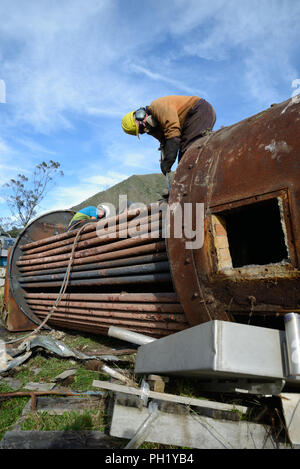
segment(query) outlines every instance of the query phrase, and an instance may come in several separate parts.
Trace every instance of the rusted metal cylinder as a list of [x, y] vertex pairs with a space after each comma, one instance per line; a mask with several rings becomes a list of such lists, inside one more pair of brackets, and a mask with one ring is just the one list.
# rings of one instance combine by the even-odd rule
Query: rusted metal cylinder
[[20, 272], [16, 265], [16, 261], [22, 254], [22, 247], [25, 243], [32, 242], [39, 242], [40, 240], [58, 236], [64, 234], [65, 230], [73, 216], [75, 212], [71, 210], [60, 210], [56, 211], [47, 212], [41, 216], [31, 221], [20, 234], [10, 252], [7, 268], [6, 291], [6, 306], [9, 316], [7, 319], [7, 325], [10, 330], [29, 330], [36, 324], [40, 324], [39, 320], [29, 308], [24, 297], [24, 291], [20, 288], [19, 279]]
[[[214, 132], [196, 141], [189, 147], [177, 169], [170, 193], [169, 204], [178, 204], [181, 209], [188, 203], [194, 208], [199, 204], [204, 204], [204, 244], [198, 248], [188, 250], [184, 236], [180, 238], [171, 237], [168, 241], [168, 253], [173, 282], [189, 324], [194, 325], [214, 319], [243, 321], [251, 324], [255, 323], [255, 311], [275, 314], [285, 309], [300, 308], [300, 273], [299, 269], [300, 247], [300, 100], [294, 98], [279, 104], [273, 105], [267, 110], [234, 125]], [[271, 324], [271, 314], [259, 324]], [[174, 216], [170, 222], [174, 226]], [[197, 225], [193, 219], [194, 229]]]
[[[28, 242], [29, 235], [24, 236], [11, 266], [11, 277], [21, 303], [28, 316], [42, 320], [56, 304], [48, 323], [52, 325], [96, 333], [106, 333], [112, 324], [147, 333], [159, 337], [184, 329], [188, 326], [181, 306], [173, 288], [165, 242], [162, 236], [162, 215], [159, 203], [150, 209], [139, 211], [135, 218], [131, 211], [127, 226], [125, 214], [108, 221], [108, 229], [103, 221], [101, 226], [86, 225], [79, 237], [75, 250], [71, 271], [68, 277], [67, 292], [56, 306], [57, 297], [64, 280], [77, 230], [71, 237], [64, 233], [44, 239], [42, 244], [38, 241]], [[113, 230], [114, 223], [118, 220], [117, 229]], [[124, 288], [128, 293], [123, 293]]]

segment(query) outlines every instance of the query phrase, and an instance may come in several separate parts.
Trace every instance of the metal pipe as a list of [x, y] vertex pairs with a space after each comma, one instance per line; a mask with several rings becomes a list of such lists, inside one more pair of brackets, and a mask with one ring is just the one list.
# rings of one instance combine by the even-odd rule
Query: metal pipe
[[[150, 263], [168, 260], [166, 252], [162, 253], [155, 253], [143, 256], [134, 257], [114, 260], [115, 261], [108, 261], [100, 263], [94, 263], [82, 265], [78, 265], [72, 266], [72, 272], [76, 272], [78, 271], [82, 272], [91, 270], [102, 269], [108, 267], [117, 267]], [[42, 270], [38, 270], [36, 271], [32, 269], [28, 272], [23, 273], [19, 278], [26, 278], [32, 275], [45, 275], [61, 273], [65, 273], [65, 268], [61, 267], [61, 268]]]
[[[164, 261], [160, 262], [135, 265], [131, 266], [121, 267], [116, 267], [109, 269], [105, 269], [88, 271], [71, 273], [69, 277], [70, 280], [75, 279], [81, 279], [98, 278], [116, 276], [136, 274], [140, 274], [156, 272], [165, 272], [169, 271], [169, 265], [168, 261]], [[29, 276], [25, 278], [20, 277], [19, 280], [20, 284], [28, 282], [51, 281], [64, 280], [64, 274], [51, 274], [53, 275]]]
[[[82, 233], [86, 233], [92, 231], [96, 229], [100, 229], [104, 227], [113, 219], [117, 222], [124, 221], [130, 218], [133, 218], [150, 212], [154, 214], [156, 209], [159, 209], [159, 203], [155, 203], [143, 208], [131, 209], [126, 211], [123, 213], [109, 219], [101, 220], [94, 224], [87, 225], [83, 228]], [[46, 238], [41, 239], [24, 244], [21, 248], [24, 251], [37, 247], [42, 246], [51, 242], [54, 242], [76, 236], [78, 229], [70, 232], [66, 232]]]
[[[70, 250], [73, 246], [74, 236], [59, 240], [54, 236], [51, 241], [38, 246], [28, 243], [28, 249], [22, 250], [22, 256], [20, 247], [14, 263], [14, 271], [11, 279], [19, 285], [18, 293], [28, 313], [42, 321], [46, 316], [51, 325], [100, 333], [106, 333], [111, 325], [119, 326], [158, 337], [163, 337], [169, 333], [179, 331], [187, 327], [183, 312], [173, 292], [163, 292], [172, 288], [172, 282], [166, 250], [165, 240], [161, 238], [161, 223], [162, 213], [158, 210], [157, 214], [133, 220], [133, 224], [127, 223], [128, 219], [124, 218], [124, 222], [116, 227], [117, 240], [113, 237], [115, 233], [115, 227], [106, 228], [105, 222], [101, 230], [90, 224], [90, 231], [85, 231], [77, 244], [66, 292], [74, 291], [63, 296], [60, 303], [53, 309], [57, 296], [56, 291], [65, 277], [65, 270], [70, 261]], [[137, 236], [128, 239], [132, 226], [138, 226]], [[139, 293], [144, 290], [149, 291], [161, 291], [162, 295], [151, 293]], [[120, 293], [124, 288], [124, 284], [131, 293]], [[93, 291], [102, 290], [107, 293], [84, 293]], [[149, 229], [154, 227], [154, 232], [148, 233]]]
[[[168, 329], [181, 330], [183, 329], [183, 324], [187, 324], [182, 314], [165, 314], [145, 313], [147, 314], [140, 313], [136, 314], [135, 312], [131, 313], [120, 311], [110, 311], [70, 308], [59, 307], [56, 308], [56, 309], [53, 317], [58, 316], [77, 319], [79, 318], [83, 318], [89, 321], [112, 322], [119, 323], [113, 319], [117, 319], [124, 323], [128, 323], [130, 321], [137, 321], [140, 325], [144, 320], [147, 325], [151, 323], [160, 325], [164, 324]], [[45, 306], [35, 305], [31, 306], [32, 310], [39, 312], [36, 314], [47, 314], [50, 310]]]
[[295, 313], [290, 313], [285, 315], [284, 319], [285, 325], [286, 337], [286, 341], [288, 354], [289, 370], [290, 376], [295, 377], [295, 378], [300, 376], [300, 315]]
[[[124, 226], [138, 215], [131, 214], [126, 218], [120, 219], [118, 225], [117, 221], [112, 218], [85, 225], [82, 229], [81, 240], [89, 239], [95, 237], [99, 233], [109, 233], [115, 230], [118, 231], [120, 230], [120, 226]], [[77, 233], [79, 229], [56, 236], [44, 239], [42, 245], [39, 243], [38, 247], [35, 247], [36, 241], [26, 245], [27, 247], [26, 249], [22, 248], [24, 255], [28, 255], [44, 251], [48, 248], [49, 249], [53, 249], [62, 245], [66, 245], [69, 243], [73, 244], [73, 239]], [[147, 211], [144, 218], [140, 218], [141, 215], [139, 215], [139, 220], [144, 221], [147, 217], [148, 213]], [[152, 215], [155, 216], [156, 212]]]
[[[51, 320], [49, 323], [55, 318], [56, 319], [60, 318], [65, 320], [69, 320], [70, 323], [83, 321], [88, 321], [90, 325], [93, 324], [119, 324], [125, 327], [129, 327], [134, 326], [139, 328], [142, 327], [147, 328], [152, 330], [157, 328], [159, 329], [163, 329], [167, 332], [168, 331], [179, 331], [183, 329], [183, 325], [174, 322], [154, 321], [146, 321], [148, 320], [139, 321], [137, 317], [136, 320], [125, 319], [117, 318], [118, 319], [103, 317], [98, 317], [91, 315], [72, 314], [64, 312], [56, 312], [51, 316]], [[38, 316], [46, 316], [48, 312], [41, 309], [34, 308], [33, 311], [35, 311]]]
[[[175, 304], [169, 303], [158, 303], [154, 304], [148, 303], [122, 303], [118, 302], [116, 303], [106, 302], [98, 303], [100, 302], [74, 301], [69, 301], [61, 300], [59, 305], [69, 308], [76, 308], [104, 310], [134, 311], [139, 312], [173, 313], [183, 313], [183, 309], [179, 303]], [[26, 302], [30, 305], [47, 305], [51, 306], [55, 304], [54, 300], [31, 299], [29, 298]]]
[[[108, 330], [110, 325], [105, 325], [90, 323], [90, 321], [87, 322], [86, 320], [82, 321], [72, 322], [59, 318], [52, 318], [48, 321], [53, 326], [60, 328], [67, 329], [89, 332], [93, 334], [102, 334], [107, 335]], [[140, 333], [150, 334], [156, 338], [164, 337], [171, 333], [165, 329], [155, 329], [147, 328], [139, 326], [138, 327], [134, 326], [130, 326], [130, 330], [134, 331], [138, 331]]]
[[131, 385], [131, 386], [135, 384], [130, 378], [128, 378], [122, 374], [111, 368], [106, 365], [104, 365], [101, 367], [101, 371], [118, 380], [126, 384], [127, 385]]
[[[87, 249], [91, 246], [104, 244], [120, 238], [128, 238], [133, 234], [136, 236], [152, 230], [157, 230], [161, 224], [160, 222], [161, 214], [160, 212], [151, 218], [149, 217], [139, 220], [140, 225], [139, 229], [133, 230], [127, 222], [124, 223], [118, 226], [118, 231], [115, 226], [107, 230], [97, 231], [83, 235], [82, 234], [77, 244], [76, 249]], [[34, 253], [28, 251], [19, 259], [22, 260], [35, 259], [47, 256], [57, 255], [62, 253], [69, 252], [73, 249], [73, 238], [69, 244], [63, 241], [56, 243], [59, 246], [54, 248], [52, 245], [46, 245], [44, 249]]]
[[[118, 233], [117, 233], [115, 237], [107, 236], [101, 238], [97, 236], [90, 240], [77, 242], [76, 251], [83, 250], [87, 250], [94, 246], [101, 246], [107, 244], [107, 243], [112, 244], [118, 240], [123, 239], [127, 239], [130, 237], [128, 232], [128, 230], [124, 230]], [[56, 256], [64, 253], [68, 253], [72, 250], [73, 244], [59, 248], [55, 249], [49, 251], [47, 250], [41, 253], [35, 254], [28, 256], [21, 256], [19, 261], [24, 261], [36, 259], [41, 259], [47, 257]], [[152, 228], [155, 232], [160, 229], [162, 225], [160, 221], [159, 221], [154, 223], [150, 228], [149, 225], [143, 225], [141, 229], [132, 236], [131, 237], [132, 238], [140, 237], [152, 232]]]
[[[52, 319], [59, 317], [68, 319], [71, 323], [75, 320], [82, 319], [87, 321], [100, 323], [104, 325], [105, 323], [112, 324], [125, 324], [123, 325], [133, 324], [141, 326], [143, 324], [153, 328], [153, 323], [168, 330], [180, 331], [184, 329], [186, 325], [183, 315], [160, 315], [153, 313], [149, 314], [135, 313], [103, 311], [98, 311], [69, 309], [65, 309], [61, 307], [58, 307], [54, 315], [51, 316]], [[38, 306], [32, 307], [32, 311], [34, 311], [38, 317], [40, 315], [44, 316], [49, 312], [49, 308]], [[139, 321], [137, 322], [133, 322], [131, 321]]]
[[[127, 239], [120, 241], [116, 241], [107, 245], [75, 252], [74, 257], [76, 259], [82, 258], [86, 258], [91, 256], [95, 256], [99, 254], [106, 253], [111, 251], [139, 245], [148, 243], [155, 239], [160, 238], [160, 232], [158, 231], [151, 234], [142, 237], [138, 237]], [[49, 263], [58, 261], [63, 260], [69, 261], [69, 254], [62, 254], [55, 256], [45, 257], [37, 259], [18, 261], [16, 263], [17, 266], [27, 266], [31, 265]]]
[[143, 345], [152, 342], [157, 339], [148, 336], [130, 331], [119, 327], [113, 326], [111, 326], [108, 331], [108, 336], [123, 340], [129, 342], [139, 345]]
[[[152, 274], [147, 275], [114, 277], [97, 279], [79, 280], [73, 280], [69, 281], [68, 286], [95, 286], [112, 285], [131, 284], [135, 285], [139, 284], [150, 283], [171, 282], [171, 275], [168, 273], [159, 273], [150, 275]], [[22, 284], [22, 288], [45, 288], [60, 287], [62, 282], [42, 282], [40, 283], [26, 283]]]
[[[160, 303], [164, 302], [168, 303], [170, 302], [172, 303], [177, 301], [177, 297], [176, 293], [172, 292], [161, 292], [157, 293], [66, 293], [62, 296], [62, 300], [71, 300], [104, 301], [117, 302], [119, 301], [132, 303], [137, 302], [141, 302]], [[54, 293], [42, 293], [44, 292], [36, 293], [26, 293], [25, 291], [24, 297], [27, 299], [35, 298], [44, 299], [51, 299], [56, 300], [58, 294]]]
[[[76, 308], [61, 306], [59, 306], [54, 310], [58, 313], [69, 314], [73, 317], [84, 316], [95, 318], [115, 318], [135, 320], [142, 321], [151, 321], [160, 322], [165, 324], [170, 323], [182, 324], [186, 324], [186, 322], [183, 313], [173, 314], [175, 313], [140, 312], [127, 310], [112, 310], [106, 309], [103, 310], [87, 308]], [[34, 304], [30, 303], [30, 307], [32, 311], [49, 312], [50, 308], [44, 305]]]
[[[92, 262], [105, 260], [122, 259], [136, 255], [141, 254], [153, 252], [165, 251], [166, 248], [165, 241], [156, 241], [158, 242], [144, 244], [140, 246], [135, 246], [130, 248], [117, 250], [101, 254], [78, 259], [73, 259], [72, 270], [75, 265], [83, 265]], [[69, 261], [67, 260], [65, 261], [56, 262], [50, 263], [44, 263], [41, 265], [35, 266], [29, 265], [31, 266], [19, 267], [20, 272], [32, 272], [34, 268], [39, 269], [48, 269], [52, 267], [63, 267], [67, 266]]]

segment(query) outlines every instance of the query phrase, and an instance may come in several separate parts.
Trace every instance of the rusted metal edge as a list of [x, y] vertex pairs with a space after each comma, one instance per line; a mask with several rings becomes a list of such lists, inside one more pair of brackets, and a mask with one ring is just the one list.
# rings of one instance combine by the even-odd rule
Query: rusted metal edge
[[[25, 316], [28, 319], [34, 324], [38, 326], [41, 322], [39, 319], [31, 310], [24, 299], [24, 295], [18, 295], [17, 290], [21, 288], [18, 281], [13, 273], [13, 268], [15, 268], [15, 262], [16, 264], [15, 256], [18, 250], [21, 251], [20, 248], [21, 244], [29, 240], [29, 230], [33, 228], [40, 220], [55, 217], [61, 217], [64, 225], [71, 219], [75, 212], [71, 210], [64, 210], [62, 211], [50, 211], [45, 213], [41, 216], [34, 219], [28, 224], [18, 236], [14, 245], [12, 248], [7, 267], [9, 287], [12, 295], [17, 304], [19, 309]], [[47, 326], [47, 325], [43, 325], [44, 329], [48, 330], [52, 329]]]

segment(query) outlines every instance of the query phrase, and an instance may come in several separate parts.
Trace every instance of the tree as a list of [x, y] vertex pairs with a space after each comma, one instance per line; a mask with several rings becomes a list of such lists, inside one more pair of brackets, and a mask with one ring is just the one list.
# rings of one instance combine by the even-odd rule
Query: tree
[[15, 226], [16, 224], [15, 220], [14, 220], [10, 217], [0, 217], [0, 235], [8, 237], [15, 238], [19, 235], [23, 228]]
[[33, 174], [29, 177], [19, 173], [17, 179], [11, 179], [10, 182], [4, 185], [8, 190], [8, 194], [4, 196], [12, 215], [12, 223], [17, 226], [25, 227], [32, 217], [36, 216], [36, 209], [50, 189], [53, 182], [54, 176], [63, 176], [63, 171], [60, 170], [60, 163], [51, 160], [47, 163], [44, 161], [35, 167]]

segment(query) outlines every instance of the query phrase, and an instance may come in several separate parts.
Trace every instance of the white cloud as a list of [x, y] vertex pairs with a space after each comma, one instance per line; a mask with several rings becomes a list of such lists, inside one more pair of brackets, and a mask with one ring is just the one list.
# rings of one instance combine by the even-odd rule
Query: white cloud
[[186, 86], [184, 83], [169, 77], [163, 76], [162, 74], [153, 72], [150, 70], [140, 66], [132, 64], [131, 69], [139, 74], [144, 74], [144, 75], [152, 80], [163, 82], [165, 82], [173, 86], [179, 90], [184, 91], [185, 93], [194, 95], [197, 90], [191, 87]]
[[38, 214], [41, 214], [47, 211], [62, 210], [67, 210], [74, 206], [95, 195], [99, 191], [95, 186], [91, 186], [87, 184], [72, 185], [74, 186], [59, 187], [52, 191], [42, 202], [39, 206]]
[[[52, 204], [56, 207], [62, 209], [70, 208], [72, 206], [76, 205], [94, 195], [99, 191], [97, 186], [86, 184], [79, 184], [74, 186], [62, 187], [58, 188], [52, 195], [55, 200], [56, 201]], [[42, 204], [45, 205], [45, 200]]]
[[97, 192], [108, 189], [107, 188], [112, 186], [130, 177], [126, 174], [119, 173], [111, 171], [108, 171], [107, 174], [100, 174], [91, 176], [83, 179], [84, 182], [94, 187], [100, 188]]
[[11, 154], [12, 154], [13, 151], [6, 142], [2, 139], [0, 139], [0, 156], [7, 156]]
[[47, 207], [47, 210], [58, 210], [67, 209], [78, 204], [100, 192], [104, 191], [118, 183], [128, 178], [131, 175], [110, 171], [104, 174], [94, 174], [88, 177], [83, 177], [79, 183], [66, 186], [56, 186], [42, 203], [42, 207]]
[[256, 110], [288, 98], [292, 94], [291, 82], [300, 77], [299, 50], [300, 3], [293, 0], [254, 0], [250, 2], [227, 0], [168, 0], [143, 3], [143, 9], [137, 0], [126, 2], [122, 0], [51, 0], [18, 0], [18, 7], [10, 0], [2, 0], [0, 7], [0, 78], [6, 82], [6, 104], [1, 105], [0, 172], [0, 183], [20, 172], [31, 171], [37, 156], [56, 155], [62, 164], [65, 188], [55, 187], [56, 206], [67, 208], [124, 179], [133, 173], [159, 172], [158, 142], [146, 135], [139, 140], [121, 133], [120, 119], [124, 113], [166, 94], [197, 94], [214, 102], [220, 111], [239, 117], [241, 105], [250, 116]]
[[29, 149], [31, 153], [38, 154], [54, 155], [57, 153], [56, 152], [45, 147], [31, 139], [25, 138], [17, 138], [16, 141], [27, 149]]
[[[104, 0], [100, 1], [72, 0], [46, 2], [42, 0], [18, 1], [19, 9], [10, 0], [1, 0], [0, 46], [1, 76], [7, 84], [7, 101], [11, 104], [13, 111], [7, 118], [11, 122], [28, 124], [38, 131], [48, 133], [61, 129], [71, 132], [74, 128], [74, 119], [84, 116], [95, 118], [108, 117], [119, 119], [123, 111], [163, 94], [175, 94], [178, 90], [184, 93], [219, 97], [219, 93], [226, 93], [226, 82], [232, 77], [222, 74], [222, 62], [230, 61], [241, 64], [238, 88], [243, 87], [243, 94], [258, 100], [257, 86], [264, 82], [262, 93], [273, 95], [278, 87], [269, 77], [264, 80], [258, 79], [255, 86], [255, 76], [269, 75], [269, 66], [278, 65], [276, 72], [278, 79], [286, 80], [286, 68], [293, 72], [292, 58], [288, 57], [289, 51], [297, 46], [300, 6], [295, 0], [285, 1], [255, 0], [248, 2], [217, 0], [210, 2], [198, 0], [165, 0], [159, 3], [143, 4], [142, 10], [137, 1], [130, 2]], [[202, 59], [215, 62], [221, 61], [220, 68], [207, 73]], [[220, 78], [219, 83], [213, 82], [216, 75]], [[284, 58], [285, 67], [280, 66]]]
[[[177, 6], [182, 8], [182, 20], [177, 28], [171, 25], [174, 33], [181, 37], [185, 34], [186, 39], [178, 52], [182, 56], [186, 55], [215, 62], [220, 61], [220, 72], [223, 64], [224, 70], [228, 74], [228, 64], [232, 64], [232, 72], [239, 69], [239, 74], [233, 73], [223, 77], [217, 73], [223, 84], [232, 79], [237, 84], [236, 88], [243, 97], [254, 104], [265, 106], [288, 98], [290, 81], [297, 76], [297, 62], [299, 34], [300, 6], [299, 2], [289, 1], [282, 2], [278, 0], [268, 1], [254, 0], [250, 2], [239, 2], [231, 0], [217, 0], [211, 3], [202, 2], [201, 7], [197, 1], [191, 0], [187, 8], [183, 12], [183, 5], [180, 1], [176, 1]], [[282, 95], [282, 86], [286, 86], [286, 94]], [[221, 87], [220, 91], [225, 94], [227, 88]], [[204, 76], [205, 83], [209, 86], [209, 80]], [[218, 90], [214, 91], [219, 95]]]
[[[0, 13], [3, 20], [0, 26], [0, 58], [2, 55], [2, 72], [8, 84], [7, 99], [14, 107], [14, 119], [16, 123], [26, 122], [39, 132], [48, 132], [58, 129], [73, 129], [73, 117], [88, 114], [119, 115], [123, 103], [132, 103], [138, 89], [128, 86], [128, 80], [124, 76], [120, 77], [120, 67], [128, 53], [134, 55], [140, 44], [147, 44], [147, 38], [143, 35], [133, 35], [141, 27], [133, 17], [130, 29], [123, 20], [121, 11], [123, 3], [108, 0], [96, 1], [71, 0], [46, 2], [42, 1], [21, 2], [24, 8], [16, 9], [12, 3], [4, 0], [0, 7]], [[6, 53], [13, 44], [13, 54]], [[139, 90], [143, 95], [143, 84]]]
[[106, 164], [123, 172], [130, 175], [133, 171], [136, 173], [158, 172], [159, 168], [160, 152], [158, 151], [159, 141], [145, 134], [140, 136], [140, 139], [134, 136], [125, 134], [119, 140], [108, 143], [104, 150], [106, 157]]
[[[11, 178], [15, 177], [19, 173], [28, 173], [28, 172], [20, 160], [18, 153], [12, 146], [2, 139], [0, 139], [0, 186], [8, 182]], [[3, 191], [3, 188], [0, 189]]]

